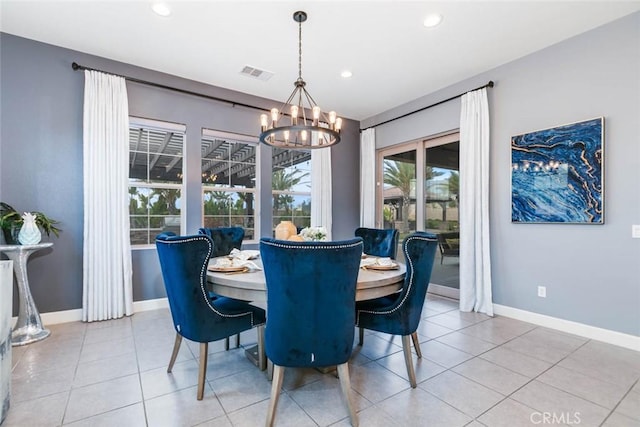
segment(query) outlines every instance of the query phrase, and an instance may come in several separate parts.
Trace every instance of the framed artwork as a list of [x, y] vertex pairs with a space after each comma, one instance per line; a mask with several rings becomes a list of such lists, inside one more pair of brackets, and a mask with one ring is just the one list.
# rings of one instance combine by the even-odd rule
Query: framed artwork
[[603, 187], [603, 153], [604, 117], [583, 121], [513, 136], [511, 140], [512, 166], [512, 223], [557, 223], [604, 224], [603, 207], [604, 196]]

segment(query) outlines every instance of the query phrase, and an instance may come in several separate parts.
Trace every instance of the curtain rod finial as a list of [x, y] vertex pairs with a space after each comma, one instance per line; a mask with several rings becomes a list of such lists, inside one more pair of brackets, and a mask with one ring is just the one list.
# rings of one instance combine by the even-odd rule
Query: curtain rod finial
[[73, 62], [72, 65], [73, 70], [78, 70], [80, 68], [79, 64], [78, 64], [75, 62]]

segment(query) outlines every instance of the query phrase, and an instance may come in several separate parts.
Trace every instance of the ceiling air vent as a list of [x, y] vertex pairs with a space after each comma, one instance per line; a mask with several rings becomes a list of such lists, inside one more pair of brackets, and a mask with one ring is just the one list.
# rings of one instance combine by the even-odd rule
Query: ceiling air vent
[[256, 68], [248, 65], [247, 65], [241, 70], [240, 74], [248, 77], [255, 78], [260, 80], [265, 81], [269, 80], [274, 74], [274, 73]]

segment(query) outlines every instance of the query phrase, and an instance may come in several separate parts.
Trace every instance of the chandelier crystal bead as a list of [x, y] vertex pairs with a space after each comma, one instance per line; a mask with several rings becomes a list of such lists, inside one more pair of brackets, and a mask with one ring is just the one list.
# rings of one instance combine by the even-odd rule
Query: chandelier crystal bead
[[[270, 111], [270, 115], [264, 114], [260, 115], [261, 132], [259, 137], [261, 142], [274, 147], [292, 149], [310, 149], [330, 147], [340, 142], [340, 131], [342, 127], [342, 119], [338, 117], [335, 111], [330, 111], [327, 115], [323, 112], [305, 88], [306, 84], [302, 77], [302, 22], [306, 21], [308, 15], [302, 11], [298, 11], [293, 14], [293, 20], [299, 24], [299, 35], [298, 78], [294, 83], [294, 90], [280, 109], [274, 107]], [[289, 121], [282, 117], [287, 114], [291, 117]]]

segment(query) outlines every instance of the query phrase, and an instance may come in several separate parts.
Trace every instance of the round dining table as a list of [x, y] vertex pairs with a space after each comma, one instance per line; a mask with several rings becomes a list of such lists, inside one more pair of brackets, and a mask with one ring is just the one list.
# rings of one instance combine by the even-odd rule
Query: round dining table
[[[260, 258], [250, 261], [260, 268], [247, 271], [219, 272], [207, 270], [207, 278], [211, 291], [218, 295], [247, 301], [266, 302], [266, 281]], [[357, 281], [356, 296], [357, 301], [366, 300], [376, 298], [394, 293], [402, 288], [406, 269], [404, 264], [396, 261], [398, 269], [379, 270], [360, 268]], [[212, 258], [209, 263], [210, 267], [216, 265], [216, 258]]]

